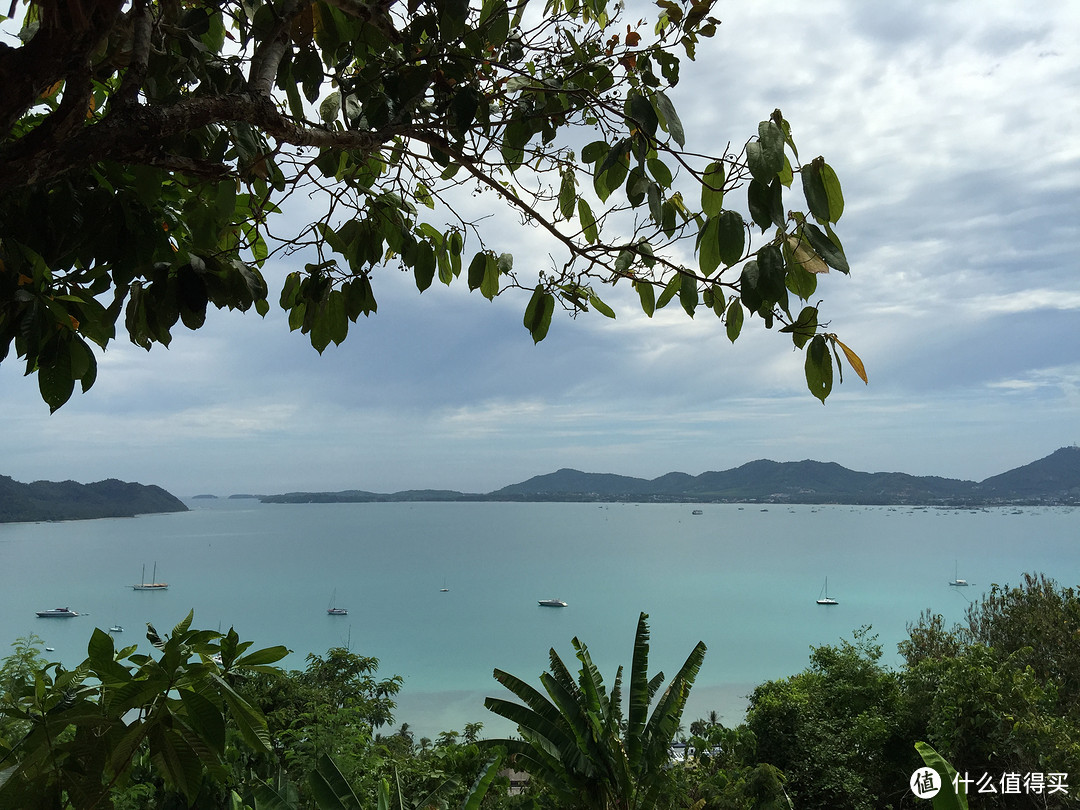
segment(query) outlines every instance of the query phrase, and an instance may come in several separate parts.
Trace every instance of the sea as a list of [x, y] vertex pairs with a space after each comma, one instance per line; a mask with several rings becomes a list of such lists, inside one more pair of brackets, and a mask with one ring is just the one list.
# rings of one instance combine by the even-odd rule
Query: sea
[[[684, 715], [684, 725], [715, 710], [727, 726], [741, 721], [754, 686], [805, 670], [813, 646], [842, 643], [867, 626], [883, 647], [885, 664], [899, 665], [896, 646], [924, 610], [942, 614], [951, 625], [994, 584], [1017, 584], [1025, 572], [1044, 573], [1062, 585], [1080, 585], [1080, 510], [1064, 507], [946, 508], [728, 504], [460, 503], [268, 504], [246, 499], [190, 499], [188, 512], [84, 521], [0, 524], [0, 656], [17, 638], [36, 633], [51, 650], [45, 655], [69, 668], [83, 660], [92, 629], [119, 626], [117, 646], [139, 644], [147, 653], [146, 624], [166, 633], [192, 609], [196, 628], [236, 632], [257, 647], [285, 645], [292, 651], [282, 666], [303, 670], [308, 656], [339, 646], [379, 660], [379, 677], [403, 676], [394, 722], [430, 738], [481, 721], [486, 737], [513, 733], [507, 722], [484, 709], [484, 696], [508, 696], [491, 676], [497, 667], [538, 686], [552, 648], [576, 671], [572, 638], [584, 642], [609, 685], [621, 664], [629, 668], [639, 612], [648, 613], [651, 632], [650, 673], [675, 674], [699, 639], [709, 648]], [[70, 619], [39, 619], [34, 612], [67, 605], [81, 615]], [[165, 591], [133, 591], [154, 569]], [[837, 606], [817, 605], [826, 581]], [[564, 599], [564, 609], [538, 606], [540, 599]], [[331, 604], [349, 610], [346, 616], [327, 615]], [[972, 584], [959, 588], [947, 584], [957, 575]]]

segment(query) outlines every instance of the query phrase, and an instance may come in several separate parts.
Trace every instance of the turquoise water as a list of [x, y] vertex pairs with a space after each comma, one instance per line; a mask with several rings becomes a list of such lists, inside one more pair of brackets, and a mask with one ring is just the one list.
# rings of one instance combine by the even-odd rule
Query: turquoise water
[[[143, 642], [147, 621], [166, 632], [193, 607], [196, 627], [235, 629], [258, 646], [283, 644], [295, 651], [284, 663], [302, 669], [305, 655], [341, 645], [381, 659], [380, 674], [405, 676], [397, 717], [426, 737], [479, 720], [493, 734], [510, 731], [483, 709], [483, 696], [499, 693], [490, 673], [498, 666], [535, 683], [552, 645], [570, 661], [574, 635], [586, 642], [606, 679], [629, 660], [638, 612], [649, 612], [652, 635], [651, 671], [675, 672], [699, 638], [710, 648], [686, 716], [687, 722], [715, 708], [730, 724], [740, 720], [747, 693], [760, 681], [792, 674], [806, 667], [810, 645], [836, 642], [871, 624], [892, 661], [906, 626], [928, 607], [955, 622], [990, 583], [1016, 583], [1024, 571], [1041, 571], [1065, 584], [1080, 584], [1079, 511], [1065, 508], [956, 510], [830, 506], [702, 505], [703, 515], [691, 516], [692, 505], [451, 503], [412, 504], [265, 505], [252, 500], [195, 500], [189, 513], [112, 520], [0, 525], [0, 646], [32, 631], [45, 639], [55, 658], [71, 666], [82, 660], [92, 627], [125, 626], [124, 643]], [[168, 592], [135, 592], [130, 586], [155, 564]], [[34, 611], [64, 605], [86, 615], [71, 620], [37, 619]], [[814, 604], [826, 576], [837, 608]], [[570, 603], [566, 609], [540, 608], [535, 600], [554, 597]], [[972, 588], [948, 587], [956, 563]], [[349, 616], [329, 617], [325, 610], [334, 594]]]

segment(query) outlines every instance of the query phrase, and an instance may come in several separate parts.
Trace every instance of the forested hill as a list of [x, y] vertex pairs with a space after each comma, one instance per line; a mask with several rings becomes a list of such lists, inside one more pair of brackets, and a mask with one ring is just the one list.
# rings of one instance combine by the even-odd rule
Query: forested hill
[[129, 517], [140, 514], [188, 511], [182, 501], [158, 486], [124, 482], [112, 479], [86, 484], [69, 481], [58, 482], [40, 481], [27, 484], [18, 482], [7, 476], [0, 476], [0, 522], [17, 522], [55, 520], [69, 520], [114, 517]]
[[308, 503], [441, 500], [512, 501], [740, 502], [955, 505], [1080, 504], [1080, 447], [1065, 447], [1040, 460], [978, 482], [892, 472], [878, 473], [855, 472], [837, 464], [814, 461], [784, 462], [758, 460], [721, 472], [707, 472], [696, 476], [675, 472], [651, 480], [605, 473], [589, 473], [567, 468], [484, 494], [424, 490], [385, 494], [354, 490], [342, 492], [301, 492], [262, 497], [265, 503]]

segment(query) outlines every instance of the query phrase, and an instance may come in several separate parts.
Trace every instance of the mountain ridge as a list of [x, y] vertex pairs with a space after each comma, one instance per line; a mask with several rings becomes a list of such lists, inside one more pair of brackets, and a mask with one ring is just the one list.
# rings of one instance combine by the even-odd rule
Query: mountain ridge
[[404, 501], [446, 501], [663, 502], [829, 503], [863, 505], [1080, 505], [1080, 447], [1068, 445], [1036, 461], [977, 482], [933, 476], [916, 476], [899, 472], [858, 472], [835, 463], [814, 461], [778, 462], [762, 458], [725, 471], [707, 471], [696, 476], [681, 472], [669, 472], [652, 480], [609, 473], [589, 473], [567, 467], [483, 494], [457, 492], [450, 490], [413, 490], [384, 494], [353, 490], [333, 493], [289, 493], [260, 498], [266, 503], [304, 503]]

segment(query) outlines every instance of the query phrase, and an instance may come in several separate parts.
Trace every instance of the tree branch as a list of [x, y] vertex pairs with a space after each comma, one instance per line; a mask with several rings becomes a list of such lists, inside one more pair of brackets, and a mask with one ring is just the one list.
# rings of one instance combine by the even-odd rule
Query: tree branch
[[[0, 188], [17, 188], [43, 182], [103, 160], [137, 163], [144, 159], [148, 165], [181, 167], [181, 158], [167, 156], [166, 144], [172, 137], [217, 123], [244, 122], [261, 129], [280, 143], [303, 147], [373, 150], [389, 139], [392, 134], [367, 131], [337, 131], [317, 129], [298, 125], [280, 112], [270, 98], [249, 93], [238, 93], [221, 96], [189, 98], [168, 107], [157, 107], [135, 104], [115, 110], [100, 121], [79, 130], [47, 150], [13, 150], [0, 158]], [[211, 164], [199, 161], [199, 175], [208, 174]], [[217, 175], [228, 170], [219, 164]]]
[[126, 0], [70, 0], [48, 4], [42, 11], [41, 26], [31, 40], [19, 48], [0, 48], [0, 136], [6, 134], [49, 88], [86, 62], [90, 55], [113, 26]]
[[115, 96], [114, 104], [122, 106], [136, 101], [146, 75], [149, 59], [153, 21], [146, 0], [136, 0], [132, 13], [133, 35], [132, 51], [127, 71]]

